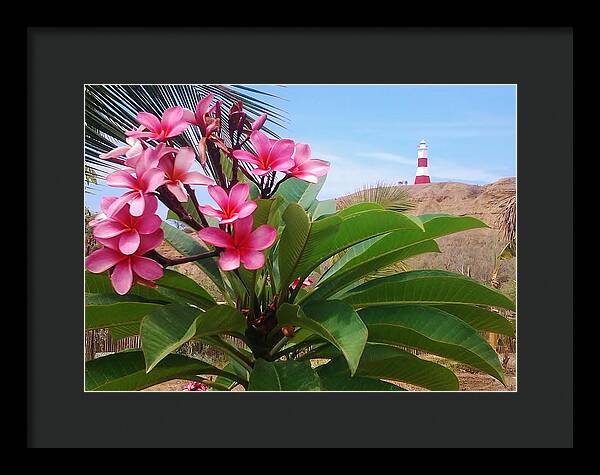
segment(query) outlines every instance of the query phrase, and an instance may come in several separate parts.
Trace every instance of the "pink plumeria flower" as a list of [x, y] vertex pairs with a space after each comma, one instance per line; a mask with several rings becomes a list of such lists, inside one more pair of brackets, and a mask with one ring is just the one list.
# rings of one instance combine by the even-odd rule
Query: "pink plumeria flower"
[[130, 168], [135, 169], [139, 161], [143, 158], [146, 162], [145, 166], [149, 168], [157, 168], [160, 160], [164, 155], [177, 153], [178, 149], [166, 145], [165, 143], [161, 142], [154, 148], [149, 146], [140, 154], [129, 157], [125, 160], [125, 165]]
[[101, 212], [95, 215], [93, 219], [88, 222], [89, 226], [93, 228], [108, 218], [107, 212], [110, 205], [119, 197], [113, 196], [105, 196], [101, 198]]
[[175, 106], [165, 110], [160, 120], [153, 114], [146, 112], [139, 112], [136, 117], [138, 122], [148, 130], [146, 131], [134, 130], [125, 132], [128, 137], [141, 138], [148, 138], [159, 141], [164, 141], [168, 138], [179, 135], [186, 130], [189, 125], [187, 121], [183, 118], [184, 110], [181, 106]]
[[[301, 287], [301, 288], [305, 288], [313, 284], [313, 280], [309, 277], [307, 277], [307, 278], [303, 280]], [[300, 278], [301, 277], [297, 277], [291, 285], [291, 288], [295, 290], [299, 282]]]
[[249, 185], [244, 183], [238, 183], [231, 188], [229, 195], [221, 186], [208, 186], [208, 192], [220, 208], [218, 210], [208, 205], [203, 205], [199, 206], [200, 211], [206, 216], [215, 217], [222, 224], [227, 224], [248, 216], [252, 214], [257, 207], [256, 201], [246, 201], [249, 195]]
[[[141, 216], [144, 212], [146, 201], [146, 194], [154, 192], [160, 186], [165, 182], [165, 175], [163, 170], [153, 166], [156, 162], [155, 151], [151, 149], [147, 149], [142, 157], [137, 161], [135, 169], [135, 177], [129, 171], [121, 170], [114, 172], [107, 176], [106, 181], [108, 185], [113, 187], [128, 188], [131, 190], [113, 202], [107, 210], [106, 214], [110, 216], [114, 215], [128, 203], [130, 204], [130, 213], [134, 216]], [[157, 201], [154, 195], [153, 200]]]
[[[131, 137], [128, 137], [126, 140], [127, 145], [125, 146], [115, 148], [110, 151], [106, 153], [99, 154], [99, 158], [103, 159], [107, 159], [113, 161], [115, 161], [110, 159], [117, 159], [124, 155], [127, 160], [134, 160], [138, 158], [143, 154], [144, 150], [143, 145], [139, 139]], [[142, 127], [138, 128], [138, 131], [141, 131]]]
[[298, 143], [295, 148], [295, 152], [293, 157], [294, 165], [287, 173], [292, 176], [305, 181], [316, 184], [318, 181], [319, 177], [326, 175], [328, 172], [330, 167], [329, 163], [322, 160], [312, 159], [310, 146], [307, 144]]
[[291, 157], [294, 149], [294, 142], [288, 139], [274, 140], [270, 140], [264, 133], [255, 130], [251, 135], [250, 140], [254, 147], [257, 155], [241, 150], [237, 150], [233, 152], [233, 156], [238, 160], [256, 165], [258, 167], [250, 171], [256, 175], [263, 176], [274, 171], [280, 171], [285, 172], [294, 166], [294, 162]]
[[189, 171], [195, 158], [195, 154], [192, 148], [188, 147], [184, 147], [178, 150], [174, 158], [170, 154], [165, 155], [161, 158], [158, 167], [164, 171], [166, 178], [165, 183], [167, 187], [176, 197], [181, 202], [186, 202], [188, 199], [188, 194], [185, 188], [185, 184], [192, 185], [214, 185], [215, 183], [213, 179], [197, 171]]
[[160, 217], [155, 214], [158, 205], [156, 200], [152, 200], [151, 195], [145, 195], [146, 203], [143, 214], [138, 217], [132, 216], [129, 211], [130, 205], [126, 204], [122, 209], [110, 217], [108, 217], [96, 225], [93, 232], [95, 238], [99, 238], [106, 239], [118, 237], [118, 249], [122, 254], [130, 255], [136, 252], [140, 245], [142, 236], [153, 233], [160, 228], [162, 221]]
[[163, 231], [159, 228], [153, 233], [140, 236], [140, 244], [134, 254], [123, 254], [119, 248], [119, 237], [107, 238], [96, 238], [104, 247], [93, 252], [86, 258], [86, 268], [93, 273], [101, 273], [111, 269], [111, 282], [114, 289], [118, 294], [123, 295], [127, 293], [135, 282], [148, 284], [162, 277], [164, 272], [162, 266], [152, 259], [142, 256], [147, 252], [159, 246], [163, 239]]
[[[195, 112], [193, 112], [188, 109], [183, 109], [183, 117], [187, 122], [198, 126], [200, 129], [202, 137], [206, 138], [214, 132], [218, 131], [220, 126], [220, 109], [222, 102], [221, 100], [217, 101], [212, 107], [211, 104], [214, 98], [214, 94], [210, 93], [198, 102], [196, 108]], [[214, 112], [214, 118], [212, 115]]]
[[206, 391], [208, 390], [208, 386], [200, 382], [190, 382], [181, 390], [184, 391]]
[[218, 248], [223, 248], [218, 261], [219, 266], [224, 272], [240, 268], [240, 261], [247, 270], [255, 270], [264, 266], [265, 258], [262, 252], [274, 243], [277, 235], [276, 229], [272, 226], [267, 224], [259, 226], [256, 230], [252, 231], [253, 221], [252, 215], [248, 217], [236, 220], [233, 224], [234, 231], [232, 236], [219, 228], [209, 227], [201, 229], [198, 234], [203, 241]]

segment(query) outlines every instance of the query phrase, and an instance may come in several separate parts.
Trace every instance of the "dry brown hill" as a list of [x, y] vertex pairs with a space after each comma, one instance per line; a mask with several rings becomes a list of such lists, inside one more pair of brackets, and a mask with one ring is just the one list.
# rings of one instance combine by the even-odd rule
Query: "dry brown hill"
[[[470, 269], [472, 277], [488, 282], [493, 270], [496, 256], [504, 244], [497, 222], [502, 209], [502, 199], [516, 191], [516, 177], [501, 179], [489, 185], [474, 185], [452, 182], [445, 182], [420, 185], [411, 185], [403, 187], [411, 194], [416, 206], [412, 214], [443, 213], [474, 216], [484, 222], [491, 228], [477, 229], [438, 239], [442, 254], [437, 255], [431, 254], [413, 259], [410, 264], [415, 267], [429, 267], [444, 268], [450, 271], [468, 273]], [[499, 281], [504, 284], [514, 279], [515, 265], [514, 260], [502, 263]]]
[[[455, 215], [467, 215], [475, 217], [486, 223], [491, 229], [477, 229], [438, 239], [442, 254], [429, 254], [409, 260], [408, 264], [414, 268], [439, 268], [470, 275], [487, 283], [494, 269], [495, 257], [503, 247], [504, 243], [501, 234], [497, 228], [497, 221], [502, 209], [502, 199], [515, 192], [516, 182], [515, 177], [508, 177], [487, 185], [476, 185], [454, 182], [443, 182], [427, 184], [402, 186], [412, 197], [416, 208], [410, 214], [445, 213]], [[504, 262], [498, 277], [501, 283], [507, 283], [514, 279], [514, 261]]]

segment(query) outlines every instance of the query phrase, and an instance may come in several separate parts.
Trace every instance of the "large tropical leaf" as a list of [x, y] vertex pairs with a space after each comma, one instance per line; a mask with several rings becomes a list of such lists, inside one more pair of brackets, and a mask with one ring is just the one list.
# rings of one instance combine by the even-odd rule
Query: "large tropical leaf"
[[248, 389], [252, 391], [320, 391], [320, 379], [311, 367], [310, 362], [301, 362], [292, 360], [286, 361], [279, 361], [269, 362], [262, 359], [258, 359], [251, 374]]
[[159, 308], [145, 316], [141, 325], [142, 346], [148, 371], [157, 365], [162, 359], [185, 343], [193, 338], [199, 338], [204, 336], [228, 333], [243, 333], [246, 325], [245, 319], [235, 308], [225, 305], [218, 305], [205, 312], [193, 307], [176, 304], [171, 304]]
[[369, 341], [419, 349], [440, 356], [464, 363], [487, 373], [503, 383], [503, 371], [498, 356], [494, 350], [476, 330], [458, 318], [435, 307], [421, 306], [385, 306], [381, 307], [370, 307], [363, 309], [358, 313], [368, 328]]
[[320, 177], [318, 183], [314, 184], [295, 178], [291, 178], [281, 184], [274, 196], [282, 197], [286, 203], [298, 203], [304, 210], [308, 210], [313, 204], [326, 179], [326, 174], [325, 176]]
[[405, 391], [405, 389], [395, 384], [380, 380], [356, 376], [352, 377], [346, 374], [340, 374], [333, 372], [325, 371], [321, 371], [317, 368], [317, 373], [319, 376], [322, 391]]
[[[191, 256], [208, 252], [207, 248], [201, 244], [199, 240], [184, 232], [164, 222], [161, 226], [164, 232], [164, 239], [174, 248], [184, 256]], [[225, 285], [222, 278], [215, 258], [208, 258], [193, 262], [215, 283], [215, 285], [222, 291], [224, 291]]]
[[139, 324], [144, 316], [161, 307], [169, 302], [152, 301], [135, 295], [127, 295], [86, 293], [85, 298], [85, 326], [86, 330], [105, 328], [113, 329], [120, 326], [135, 325], [139, 328]]
[[316, 290], [307, 299], [322, 299], [342, 289], [346, 285], [374, 271], [422, 252], [436, 252], [432, 249], [428, 249], [430, 245], [424, 244], [424, 249], [417, 245], [445, 235], [476, 228], [486, 227], [487, 225], [476, 218], [468, 217], [444, 215], [425, 215], [417, 217], [423, 224], [424, 230], [405, 230], [395, 231], [383, 236], [378, 236], [355, 245], [336, 261], [321, 278]]
[[283, 304], [278, 311], [277, 316], [279, 325], [292, 325], [307, 329], [330, 342], [342, 352], [349, 366], [351, 375], [355, 374], [363, 350], [367, 340], [368, 333], [367, 328], [352, 306], [342, 301], [330, 300], [332, 301], [319, 302], [301, 307], [293, 305]]
[[417, 270], [372, 280], [354, 288], [343, 296], [343, 300], [357, 307], [380, 305], [411, 304], [424, 304], [439, 305], [458, 304], [495, 306], [513, 310], [515, 307], [513, 302], [501, 293], [463, 275], [439, 270]]
[[514, 337], [515, 333], [514, 324], [500, 314], [481, 307], [470, 305], [436, 305], [437, 308], [451, 314], [464, 321], [472, 327], [480, 331], [484, 331], [496, 333]]
[[173, 379], [197, 379], [198, 375], [222, 375], [231, 380], [236, 380], [241, 383], [245, 381], [236, 374], [221, 370], [209, 364], [199, 360], [181, 355], [170, 355], [164, 359], [150, 372], [146, 372], [144, 357], [141, 351], [128, 351], [99, 358], [86, 362], [85, 369], [85, 391], [129, 391], [140, 390]]
[[[389, 380], [407, 383], [435, 391], [446, 390], [458, 390], [459, 386], [458, 380], [452, 371], [436, 363], [421, 359], [399, 348], [380, 344], [368, 343], [363, 352], [355, 377], [362, 377], [380, 380]], [[343, 357], [337, 356], [328, 363], [317, 368], [318, 373], [321, 378], [345, 378], [350, 377], [349, 370]]]
[[309, 237], [311, 225], [307, 215], [300, 205], [293, 203], [288, 205], [282, 217], [285, 223], [285, 227], [281, 236], [278, 248], [279, 274], [280, 279], [278, 288], [283, 289], [287, 288], [298, 276], [296, 269], [299, 261], [306, 246]]

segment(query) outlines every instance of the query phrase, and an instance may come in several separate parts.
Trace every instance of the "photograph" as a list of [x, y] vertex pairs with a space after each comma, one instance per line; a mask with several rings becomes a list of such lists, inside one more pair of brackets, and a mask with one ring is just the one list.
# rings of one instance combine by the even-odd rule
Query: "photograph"
[[277, 392], [498, 392], [514, 398], [518, 392], [517, 303], [517, 132], [518, 84], [173, 84], [86, 83], [82, 88], [84, 174], [81, 187], [84, 309], [82, 313], [81, 356], [85, 392], [197, 392], [210, 393]]

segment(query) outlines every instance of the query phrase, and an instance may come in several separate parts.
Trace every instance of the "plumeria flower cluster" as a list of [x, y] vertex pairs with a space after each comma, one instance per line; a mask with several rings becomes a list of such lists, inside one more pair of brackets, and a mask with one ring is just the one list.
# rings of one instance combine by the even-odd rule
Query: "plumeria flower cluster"
[[192, 381], [185, 385], [182, 391], [205, 391], [209, 390], [207, 385], [200, 382], [194, 381]]
[[[178, 106], [167, 108], [160, 117], [149, 112], [139, 112], [136, 117], [139, 127], [125, 132], [126, 144], [104, 153], [99, 157], [123, 166], [105, 179], [108, 186], [124, 189], [122, 196], [103, 197], [101, 206], [102, 211], [90, 222], [96, 241], [103, 246], [88, 256], [86, 266], [89, 271], [97, 273], [108, 271], [115, 291], [125, 295], [135, 283], [151, 286], [164, 275], [164, 267], [218, 255], [218, 265], [222, 271], [233, 271], [242, 266], [249, 270], [261, 269], [265, 264], [264, 251], [275, 243], [277, 231], [267, 223], [254, 228], [253, 215], [258, 203], [250, 199], [250, 186], [255, 186], [263, 199], [274, 194], [281, 183], [293, 177], [315, 184], [329, 170], [328, 162], [312, 158], [310, 146], [287, 139], [271, 139], [261, 130], [266, 121], [266, 113], [251, 121], [241, 102], [232, 103], [225, 122], [222, 117], [223, 100], [214, 102], [214, 96], [210, 94], [199, 101], [194, 111]], [[196, 231], [199, 238], [216, 250], [205, 254], [170, 260], [156, 252], [163, 239], [162, 220], [157, 213], [159, 200]], [[198, 203], [192, 185], [205, 186], [216, 205]], [[191, 144], [182, 135], [190, 127], [196, 127], [200, 137], [199, 143]], [[223, 155], [233, 164], [231, 176], [227, 177], [222, 166]], [[196, 212], [195, 218], [183, 204], [191, 199]], [[204, 172], [192, 169], [195, 161]], [[207, 219], [216, 220], [217, 226], [211, 227]]]

